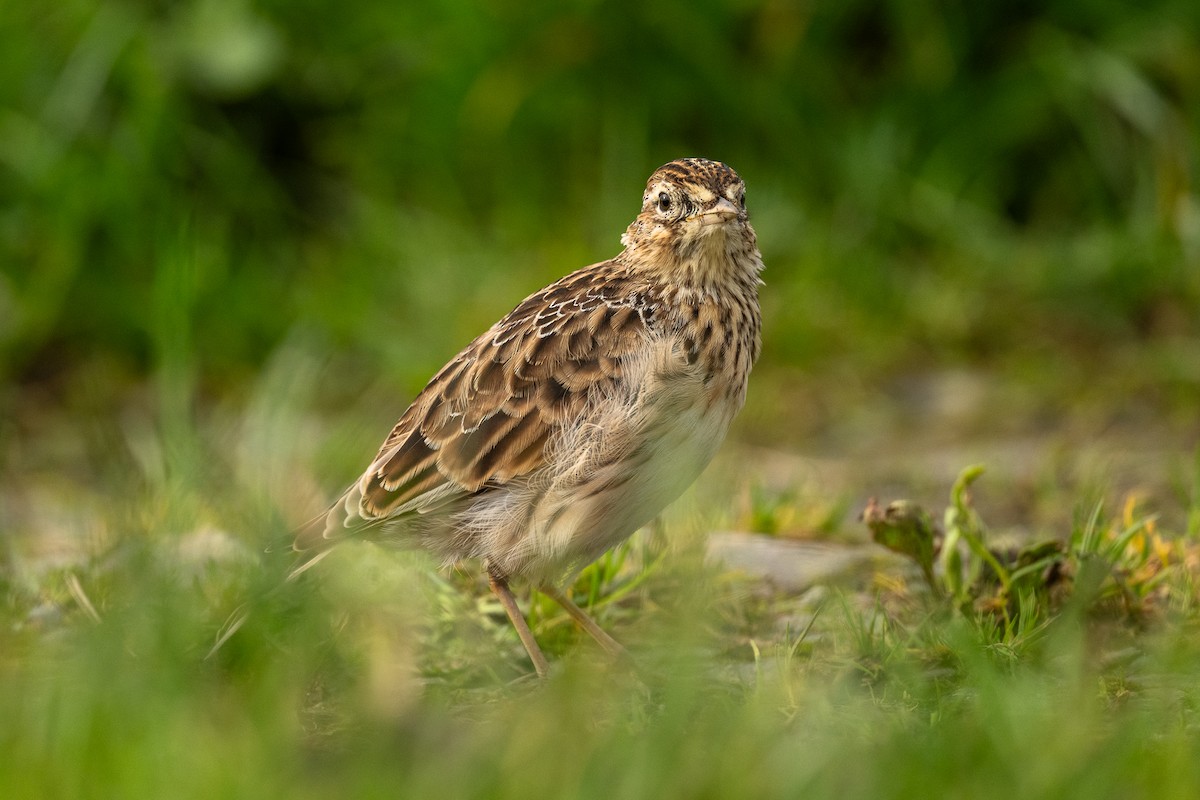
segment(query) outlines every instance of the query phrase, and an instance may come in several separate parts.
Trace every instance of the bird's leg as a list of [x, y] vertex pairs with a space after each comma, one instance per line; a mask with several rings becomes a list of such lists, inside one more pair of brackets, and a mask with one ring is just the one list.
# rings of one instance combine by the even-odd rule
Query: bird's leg
[[547, 677], [549, 669], [548, 663], [533, 635], [525, 618], [521, 612], [505, 578], [496, 575], [489, 571], [488, 575], [490, 588], [499, 600], [529, 655], [539, 679]]
[[560, 605], [588, 634], [592, 636], [603, 649], [614, 657], [629, 657], [624, 647], [608, 634], [564, 593], [556, 588], [544, 586], [539, 589]]

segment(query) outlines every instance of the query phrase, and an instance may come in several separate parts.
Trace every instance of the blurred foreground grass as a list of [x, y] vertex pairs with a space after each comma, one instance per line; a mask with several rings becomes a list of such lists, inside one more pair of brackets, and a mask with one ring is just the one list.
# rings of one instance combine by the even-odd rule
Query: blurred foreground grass
[[[958, 610], [921, 591], [921, 577], [897, 566], [796, 595], [704, 562], [694, 519], [673, 514], [661, 536], [647, 531], [584, 573], [575, 591], [635, 654], [639, 675], [609, 661], [546, 601], [530, 607], [535, 629], [557, 664], [549, 682], [538, 684], [501, 613], [475, 574], [440, 575], [422, 560], [349, 544], [298, 583], [280, 583], [291, 558], [279, 550], [259, 551], [283, 529], [271, 515], [248, 511], [241, 520], [259, 534], [248, 539], [211, 528], [177, 527], [197, 507], [189, 492], [159, 488], [153, 501], [108, 508], [116, 540], [93, 559], [48, 570], [8, 560], [0, 588], [8, 600], [0, 623], [0, 786], [9, 797], [426, 796], [454, 797], [611, 796], [792, 797], [806, 793], [867, 798], [938, 796], [1061, 798], [1193, 797], [1200, 788], [1200, 566], [1194, 538], [1157, 527], [1130, 504], [1123, 512], [1094, 508], [1064, 534], [1080, 554], [1053, 601], [1036, 586], [1012, 598], [1014, 615], [982, 600]], [[205, 655], [225, 619], [248, 602], [247, 623], [212, 658]], [[229, 493], [207, 501], [224, 508], [254, 508], [255, 498]]]

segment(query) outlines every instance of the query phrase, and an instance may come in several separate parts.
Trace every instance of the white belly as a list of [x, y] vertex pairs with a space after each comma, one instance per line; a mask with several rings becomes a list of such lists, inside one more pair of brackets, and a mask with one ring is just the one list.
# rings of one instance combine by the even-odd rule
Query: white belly
[[712, 386], [701, 366], [686, 363], [678, 346], [665, 339], [648, 348], [639, 360], [626, 366], [628, 379], [610, 395], [593, 398], [591, 411], [551, 443], [546, 466], [525, 480], [482, 493], [451, 521], [462, 549], [445, 548], [450, 559], [468, 556], [485, 558], [500, 575], [523, 577], [537, 584], [560, 584], [657, 515], [691, 485], [715, 455], [744, 395]]
[[[555, 581], [570, 578], [591, 561], [653, 519], [692, 484], [716, 454], [737, 408], [725, 402], [708, 403], [698, 382], [661, 397], [648, 414], [643, 408], [629, 419], [614, 419], [596, 442], [599, 464], [580, 482], [569, 476], [540, 499], [526, 544], [529, 560], [521, 571], [538, 581]], [[619, 455], [609, 462], [604, 450], [616, 451]]]

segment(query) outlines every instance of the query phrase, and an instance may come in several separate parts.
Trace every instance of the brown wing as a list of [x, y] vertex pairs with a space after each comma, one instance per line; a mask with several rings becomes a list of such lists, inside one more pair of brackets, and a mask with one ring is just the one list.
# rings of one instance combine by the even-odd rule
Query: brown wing
[[[527, 299], [440, 370], [409, 407], [385, 441], [371, 466], [318, 527], [325, 539], [396, 516], [427, 511], [445, 501], [501, 485], [535, 471], [545, 463], [547, 445], [557, 431], [583, 415], [589, 395], [620, 379], [621, 360], [645, 338], [654, 305], [613, 273], [611, 261], [576, 272]], [[300, 550], [312, 545], [312, 532], [305, 530], [297, 537]]]

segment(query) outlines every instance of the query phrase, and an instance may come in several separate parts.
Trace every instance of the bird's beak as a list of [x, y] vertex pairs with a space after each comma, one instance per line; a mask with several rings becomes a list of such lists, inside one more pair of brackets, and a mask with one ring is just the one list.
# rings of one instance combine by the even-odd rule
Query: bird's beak
[[717, 203], [711, 208], [700, 214], [696, 217], [704, 226], [721, 224], [738, 217], [740, 212], [736, 206], [726, 198], [723, 197], [718, 199]]

